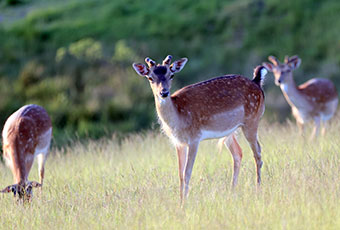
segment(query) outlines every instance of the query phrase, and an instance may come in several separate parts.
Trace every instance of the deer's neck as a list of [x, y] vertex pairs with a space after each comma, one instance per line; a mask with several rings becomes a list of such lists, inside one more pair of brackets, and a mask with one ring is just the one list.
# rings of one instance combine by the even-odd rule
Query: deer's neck
[[298, 88], [297, 87], [295, 82], [292, 76], [289, 76], [284, 84], [281, 84], [280, 87], [286, 99], [290, 106], [293, 106], [299, 108], [305, 107], [306, 105], [307, 104], [305, 99]]
[[157, 113], [163, 129], [165, 129], [166, 133], [169, 134], [167, 130], [168, 129], [175, 129], [177, 125], [179, 120], [177, 111], [170, 96], [164, 99], [160, 99], [159, 97], [155, 96], [155, 100]]

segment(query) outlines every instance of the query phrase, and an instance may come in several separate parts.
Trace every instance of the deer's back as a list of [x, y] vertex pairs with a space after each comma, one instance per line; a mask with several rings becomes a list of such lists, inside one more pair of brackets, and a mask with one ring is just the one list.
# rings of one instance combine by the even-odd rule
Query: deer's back
[[191, 116], [199, 118], [210, 117], [215, 114], [220, 114], [240, 107], [244, 107], [244, 114], [250, 116], [255, 115], [262, 109], [264, 98], [263, 92], [259, 85], [253, 82], [249, 79], [238, 75], [227, 75], [221, 77], [215, 78], [191, 85], [185, 87], [175, 92], [171, 97], [172, 100], [180, 115], [186, 116], [189, 112]]
[[307, 99], [311, 104], [320, 105], [325, 104], [336, 99], [337, 99], [338, 96], [337, 91], [334, 85], [331, 81], [327, 79], [316, 78], [308, 81], [303, 84], [301, 84], [298, 88], [302, 94], [303, 93], [306, 97]]
[[51, 121], [46, 111], [42, 107], [35, 105], [26, 105], [21, 108], [14, 113], [8, 118], [6, 122], [2, 133], [3, 137], [3, 144], [5, 148], [11, 145], [28, 153], [34, 154], [34, 149], [39, 143], [39, 137], [50, 131], [51, 131]]

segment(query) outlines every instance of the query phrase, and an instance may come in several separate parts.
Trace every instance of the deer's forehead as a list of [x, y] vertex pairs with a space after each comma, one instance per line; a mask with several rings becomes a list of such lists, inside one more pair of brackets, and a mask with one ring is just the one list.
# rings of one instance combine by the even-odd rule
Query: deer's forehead
[[168, 71], [167, 67], [163, 66], [158, 66], [153, 70], [153, 74], [157, 77], [159, 81], [165, 81], [166, 79], [166, 77], [165, 77]]
[[167, 68], [164, 66], [158, 66], [153, 70], [154, 74], [159, 75], [165, 75], [167, 72]]
[[276, 69], [279, 71], [285, 71], [289, 70], [289, 66], [285, 64], [282, 64], [278, 65]]

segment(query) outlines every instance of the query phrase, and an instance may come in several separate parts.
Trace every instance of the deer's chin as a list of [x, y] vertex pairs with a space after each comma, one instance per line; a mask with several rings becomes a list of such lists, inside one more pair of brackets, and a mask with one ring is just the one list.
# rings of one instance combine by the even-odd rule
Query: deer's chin
[[164, 104], [166, 101], [167, 97], [164, 98], [160, 96], [158, 96], [158, 100], [160, 104]]

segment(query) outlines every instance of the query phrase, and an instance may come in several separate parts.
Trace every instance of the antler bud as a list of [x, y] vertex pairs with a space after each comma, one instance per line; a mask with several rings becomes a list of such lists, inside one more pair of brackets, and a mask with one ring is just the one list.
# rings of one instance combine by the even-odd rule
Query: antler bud
[[268, 59], [270, 61], [275, 65], [277, 65], [275, 66], [279, 65], [279, 62], [275, 56], [269, 56]]
[[156, 62], [151, 59], [148, 57], [146, 59], [145, 57], [145, 62], [148, 64], [149, 68], [150, 68], [156, 65]]
[[286, 65], [289, 61], [289, 57], [290, 56], [286, 55], [284, 61], [284, 62]]
[[173, 56], [169, 55], [163, 60], [162, 65], [166, 65], [169, 66], [171, 62], [172, 57]]

